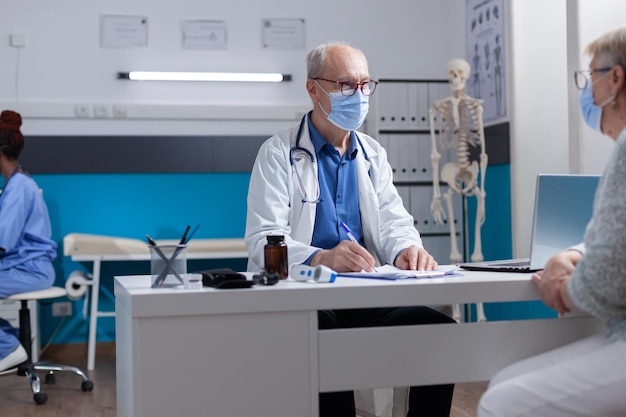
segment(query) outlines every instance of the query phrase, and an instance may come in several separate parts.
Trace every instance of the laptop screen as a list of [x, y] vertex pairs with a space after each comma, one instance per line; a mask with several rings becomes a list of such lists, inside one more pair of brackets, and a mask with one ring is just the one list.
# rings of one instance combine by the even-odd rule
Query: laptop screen
[[531, 240], [530, 265], [531, 269], [541, 269], [550, 257], [567, 248], [582, 242], [586, 227], [592, 216], [594, 198], [600, 176], [590, 175], [540, 174], [537, 178], [533, 227]]

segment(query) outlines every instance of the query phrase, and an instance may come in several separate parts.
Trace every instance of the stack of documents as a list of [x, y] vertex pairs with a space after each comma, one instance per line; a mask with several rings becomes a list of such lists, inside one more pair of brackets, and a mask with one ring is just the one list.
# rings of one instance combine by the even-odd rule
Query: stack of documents
[[453, 267], [446, 270], [433, 270], [427, 271], [407, 270], [403, 270], [391, 265], [383, 265], [385, 266], [377, 267], [375, 272], [342, 272], [337, 274], [338, 277], [357, 278], [382, 279], [393, 280], [412, 278], [431, 278], [458, 275], [462, 275], [458, 273], [458, 267]]

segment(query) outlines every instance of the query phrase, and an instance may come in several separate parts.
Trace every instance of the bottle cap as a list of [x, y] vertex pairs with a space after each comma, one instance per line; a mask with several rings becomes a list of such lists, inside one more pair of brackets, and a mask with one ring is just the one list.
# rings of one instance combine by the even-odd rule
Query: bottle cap
[[268, 243], [271, 244], [278, 244], [284, 242], [284, 236], [282, 235], [268, 235], [267, 238]]

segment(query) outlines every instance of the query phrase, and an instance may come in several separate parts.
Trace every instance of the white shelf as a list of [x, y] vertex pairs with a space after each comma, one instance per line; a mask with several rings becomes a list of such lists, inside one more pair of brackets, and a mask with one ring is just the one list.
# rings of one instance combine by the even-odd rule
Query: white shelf
[[[414, 218], [415, 226], [422, 236], [424, 245], [440, 264], [448, 263], [450, 254], [450, 230], [448, 224], [436, 225], [432, 216], [430, 207], [433, 195], [432, 181], [433, 177], [431, 155], [431, 141], [429, 121], [429, 110], [434, 102], [451, 95], [449, 83], [435, 80], [382, 80], [372, 100], [373, 117], [369, 121], [370, 131], [387, 151], [389, 161], [394, 172], [394, 182], [407, 210]], [[454, 201], [455, 229], [458, 248], [463, 253], [465, 243], [463, 222], [464, 216], [462, 198], [456, 195]], [[449, 151], [437, 149], [442, 156], [439, 165], [440, 169], [446, 162], [454, 160], [455, 156]], [[441, 186], [442, 195], [447, 191], [447, 186]]]

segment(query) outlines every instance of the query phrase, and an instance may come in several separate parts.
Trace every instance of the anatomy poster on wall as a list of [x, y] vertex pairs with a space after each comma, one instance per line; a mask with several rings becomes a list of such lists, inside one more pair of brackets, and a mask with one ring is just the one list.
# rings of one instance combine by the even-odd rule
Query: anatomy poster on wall
[[505, 23], [504, 0], [466, 0], [466, 59], [471, 66], [471, 72], [466, 89], [467, 94], [475, 98], [483, 99], [484, 112], [483, 120], [488, 121], [506, 116], [507, 111], [506, 107], [505, 34]]

